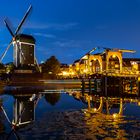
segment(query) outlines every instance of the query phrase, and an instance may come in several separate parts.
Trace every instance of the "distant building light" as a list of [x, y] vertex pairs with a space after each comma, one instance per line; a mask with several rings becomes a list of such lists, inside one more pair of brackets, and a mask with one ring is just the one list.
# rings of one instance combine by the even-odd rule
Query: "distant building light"
[[65, 71], [62, 72], [63, 76], [65, 76], [69, 75], [69, 73]]
[[137, 64], [137, 62], [133, 61], [131, 61], [132, 66], [133, 65]]
[[49, 72], [49, 74], [52, 74], [52, 72]]
[[84, 69], [84, 73], [87, 73], [88, 70], [86, 69]]
[[72, 72], [71, 71], [71, 75], [74, 75], [76, 73]]

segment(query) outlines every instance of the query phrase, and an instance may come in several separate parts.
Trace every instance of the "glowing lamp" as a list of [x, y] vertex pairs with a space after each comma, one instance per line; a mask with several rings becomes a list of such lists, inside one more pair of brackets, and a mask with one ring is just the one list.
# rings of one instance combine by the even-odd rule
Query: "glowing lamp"
[[116, 58], [116, 55], [111, 56], [114, 58]]
[[93, 109], [95, 113], [97, 110], [96, 108]]

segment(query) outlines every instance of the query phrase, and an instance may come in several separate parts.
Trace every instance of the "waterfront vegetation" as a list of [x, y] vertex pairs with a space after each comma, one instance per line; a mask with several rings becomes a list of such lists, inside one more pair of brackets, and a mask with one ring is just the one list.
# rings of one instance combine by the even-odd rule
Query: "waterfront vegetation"
[[[60, 67], [61, 65], [57, 58], [54, 56], [52, 56], [45, 61], [45, 62], [40, 64], [40, 66], [41, 72], [44, 77], [44, 78], [51, 79], [57, 79], [58, 77], [58, 75], [61, 71]], [[9, 62], [11, 63], [3, 64], [1, 62], [0, 67], [0, 73], [1, 77], [4, 77], [5, 79], [7, 73], [8, 74], [13, 74], [17, 71], [26, 71], [28, 73], [31, 69], [32, 73], [39, 73], [39, 72], [36, 65], [19, 65], [18, 67], [14, 67], [16, 66], [12, 63], [14, 62]]]
[[56, 57], [55, 56], [51, 56], [50, 58], [45, 61], [45, 63], [41, 64], [42, 72], [43, 73], [47, 76], [45, 77], [51, 78], [52, 79], [57, 78], [58, 73], [60, 73], [60, 63]]

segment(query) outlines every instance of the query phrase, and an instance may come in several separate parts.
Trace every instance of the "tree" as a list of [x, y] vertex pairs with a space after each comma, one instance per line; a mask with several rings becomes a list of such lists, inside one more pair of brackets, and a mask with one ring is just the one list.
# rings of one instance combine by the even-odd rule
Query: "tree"
[[42, 72], [43, 72], [49, 75], [52, 75], [54, 78], [60, 71], [60, 62], [57, 60], [55, 56], [51, 56], [49, 59], [48, 58], [44, 64], [43, 63]]
[[2, 63], [0, 63], [0, 69], [5, 69], [4, 64]]
[[15, 69], [15, 64], [14, 66], [13, 62], [9, 62], [11, 63], [7, 63], [6, 66], [6, 71], [9, 72], [13, 72]]
[[2, 63], [0, 63], [0, 75], [4, 73], [6, 73], [6, 69], [4, 64]]

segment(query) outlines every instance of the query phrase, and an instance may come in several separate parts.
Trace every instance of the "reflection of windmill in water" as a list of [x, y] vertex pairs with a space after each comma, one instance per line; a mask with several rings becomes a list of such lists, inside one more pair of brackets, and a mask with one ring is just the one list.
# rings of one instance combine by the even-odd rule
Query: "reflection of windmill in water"
[[39, 70], [39, 69], [36, 57], [35, 56], [35, 40], [33, 36], [25, 34], [21, 34], [19, 33], [21, 29], [21, 28], [31, 11], [32, 7], [33, 6], [30, 6], [20, 23], [17, 28], [15, 32], [13, 32], [8, 23], [7, 20], [4, 20], [6, 26], [10, 33], [12, 37], [12, 39], [9, 44], [8, 46], [2, 55], [0, 59], [0, 63], [2, 61], [6, 54], [12, 44], [13, 44], [13, 52], [14, 66], [15, 64], [16, 68], [20, 68], [18, 67], [22, 68], [25, 67], [25, 66], [30, 68], [33, 67], [37, 66], [38, 70]]

